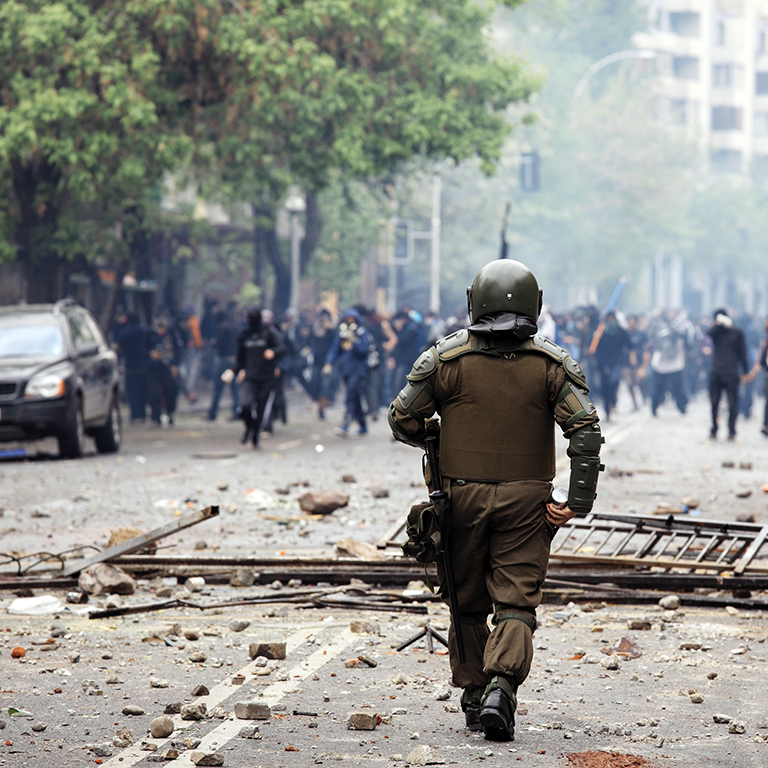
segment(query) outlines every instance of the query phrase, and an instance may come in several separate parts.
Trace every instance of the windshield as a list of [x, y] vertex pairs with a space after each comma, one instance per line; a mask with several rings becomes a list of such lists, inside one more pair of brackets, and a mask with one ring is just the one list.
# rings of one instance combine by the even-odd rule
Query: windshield
[[32, 325], [28, 326], [0, 326], [0, 358], [17, 357], [56, 357], [62, 355], [64, 348], [64, 343], [61, 330], [58, 325]]

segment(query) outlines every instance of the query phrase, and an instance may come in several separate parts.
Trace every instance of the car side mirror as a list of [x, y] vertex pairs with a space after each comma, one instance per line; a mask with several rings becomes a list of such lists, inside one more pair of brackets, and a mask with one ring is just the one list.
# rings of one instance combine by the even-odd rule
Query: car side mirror
[[92, 342], [81, 345], [78, 349], [77, 352], [78, 357], [83, 357], [92, 356], [97, 354], [99, 350], [99, 346], [96, 342]]

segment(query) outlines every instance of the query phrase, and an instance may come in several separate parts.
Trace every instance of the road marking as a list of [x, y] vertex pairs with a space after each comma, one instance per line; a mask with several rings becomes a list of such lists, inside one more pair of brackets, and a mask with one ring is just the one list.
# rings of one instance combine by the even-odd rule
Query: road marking
[[[288, 671], [289, 680], [275, 683], [265, 689], [259, 697], [247, 697], [273, 706], [277, 703], [300, 682], [308, 677], [337, 656], [356, 639], [348, 628], [333, 637], [330, 643], [319, 648], [307, 659], [301, 662]], [[216, 751], [237, 735], [242, 728], [254, 721], [233, 719], [227, 720], [203, 737], [197, 750]], [[207, 696], [197, 698], [194, 703], [205, 702], [209, 711], [238, 690], [242, 690], [242, 686], [232, 684], [232, 678], [239, 674], [252, 676], [257, 668], [254, 660], [237, 672], [229, 674], [227, 679], [216, 685]], [[141, 749], [138, 745], [134, 745], [105, 761], [104, 768], [127, 768], [146, 758], [151, 753]], [[299, 629], [286, 640], [286, 653], [289, 654], [306, 641], [307, 637], [318, 632], [318, 626]], [[195, 768], [187, 753], [194, 750], [188, 750], [173, 761], [174, 768]], [[181, 738], [181, 734], [175, 734], [165, 739], [150, 739], [159, 746], [154, 754], [160, 754], [170, 741]], [[190, 721], [182, 721], [179, 714], [172, 718], [176, 729], [190, 726]]]

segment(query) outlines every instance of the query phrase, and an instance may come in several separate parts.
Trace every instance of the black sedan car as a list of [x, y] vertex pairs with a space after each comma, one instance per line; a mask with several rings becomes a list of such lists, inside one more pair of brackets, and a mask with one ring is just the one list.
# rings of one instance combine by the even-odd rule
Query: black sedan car
[[62, 458], [78, 458], [83, 455], [86, 435], [92, 436], [100, 453], [119, 451], [121, 436], [117, 356], [107, 342], [98, 324], [89, 312], [72, 300], [64, 300], [52, 305], [0, 306], [0, 442], [56, 437]]

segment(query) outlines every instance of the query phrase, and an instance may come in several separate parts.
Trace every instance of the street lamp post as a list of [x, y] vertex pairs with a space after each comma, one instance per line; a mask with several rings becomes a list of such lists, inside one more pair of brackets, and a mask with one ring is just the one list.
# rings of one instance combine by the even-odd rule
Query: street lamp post
[[657, 55], [655, 51], [648, 49], [630, 49], [613, 53], [606, 56], [593, 63], [579, 80], [574, 88], [573, 97], [575, 101], [580, 97], [591, 79], [598, 71], [611, 64], [617, 61], [627, 59], [654, 59]]
[[306, 210], [306, 204], [304, 199], [299, 193], [291, 193], [284, 204], [290, 215], [291, 277], [290, 299], [289, 308], [294, 318], [298, 317], [300, 298], [300, 239], [298, 215]]

